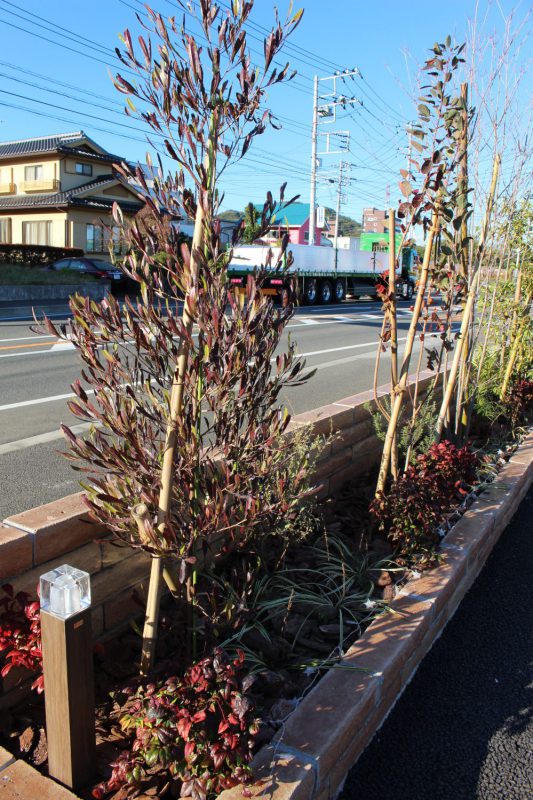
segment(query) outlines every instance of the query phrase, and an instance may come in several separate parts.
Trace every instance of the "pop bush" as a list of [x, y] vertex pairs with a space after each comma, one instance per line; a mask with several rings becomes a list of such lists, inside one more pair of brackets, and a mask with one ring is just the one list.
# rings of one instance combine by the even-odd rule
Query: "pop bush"
[[240, 784], [245, 785], [251, 781], [250, 764], [254, 739], [258, 731], [258, 722], [255, 718], [249, 692], [253, 679], [243, 673], [244, 653], [231, 662], [219, 648], [212, 654], [189, 667], [182, 678], [170, 677], [159, 685], [153, 683], [123, 693], [130, 695], [119, 723], [125, 732], [134, 731], [133, 745], [112, 764], [113, 771], [109, 780], [95, 788], [94, 797], [101, 798], [127, 784], [139, 790], [160, 773], [162, 779], [180, 784], [180, 796], [201, 800], [212, 797], [223, 790]]

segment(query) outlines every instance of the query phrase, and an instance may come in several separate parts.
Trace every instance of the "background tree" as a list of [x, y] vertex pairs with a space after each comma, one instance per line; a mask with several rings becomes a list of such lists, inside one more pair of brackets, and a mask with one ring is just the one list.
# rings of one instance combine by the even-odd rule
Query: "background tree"
[[261, 215], [257, 210], [252, 202], [249, 202], [245, 208], [243, 222], [242, 241], [245, 243], [253, 243], [253, 241], [259, 237], [262, 231], [260, 221], [261, 223]]

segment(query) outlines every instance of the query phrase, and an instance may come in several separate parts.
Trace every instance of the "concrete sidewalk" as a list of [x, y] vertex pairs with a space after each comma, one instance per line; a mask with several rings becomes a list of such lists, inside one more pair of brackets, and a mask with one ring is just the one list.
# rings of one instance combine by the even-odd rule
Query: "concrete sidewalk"
[[533, 558], [533, 494], [531, 490], [490, 556], [485, 567], [445, 630], [428, 655], [381, 730], [349, 775], [339, 800], [525, 800], [533, 797], [533, 681], [532, 658]]

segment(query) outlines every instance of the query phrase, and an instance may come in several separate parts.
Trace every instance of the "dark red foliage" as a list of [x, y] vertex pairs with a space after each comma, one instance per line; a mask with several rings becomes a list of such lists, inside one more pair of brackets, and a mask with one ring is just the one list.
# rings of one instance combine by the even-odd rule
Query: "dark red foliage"
[[4, 593], [0, 600], [0, 653], [7, 651], [5, 655], [5, 662], [1, 670], [0, 675], [4, 678], [14, 667], [22, 667], [37, 675], [31, 687], [41, 694], [44, 689], [44, 678], [42, 672], [41, 632], [40, 617], [40, 601], [32, 601], [30, 595], [25, 592], [14, 593], [14, 588], [10, 584], [6, 584], [1, 587]]
[[521, 380], [510, 387], [509, 391], [505, 399], [505, 403], [509, 411], [509, 414], [513, 427], [517, 425], [533, 412], [533, 381], [527, 380]]
[[371, 503], [370, 510], [380, 527], [397, 547], [401, 555], [419, 555], [435, 547], [439, 541], [438, 529], [446, 517], [469, 491], [471, 486], [476, 483], [479, 462], [476, 455], [466, 446], [459, 448], [447, 441], [430, 446], [427, 453], [420, 455], [414, 465], [410, 466], [400, 478], [392, 484], [387, 495], [378, 495]]
[[243, 674], [244, 654], [231, 662], [218, 648], [214, 653], [189, 667], [182, 678], [172, 677], [158, 685], [152, 683], [133, 691], [126, 704], [127, 712], [120, 719], [122, 730], [135, 732], [131, 747], [114, 762], [111, 778], [93, 791], [94, 797], [100, 798], [126, 784], [141, 788], [149, 771], [151, 778], [160, 770], [165, 781], [172, 780], [181, 783], [181, 796], [203, 800], [237, 784], [248, 784], [251, 779], [249, 768], [253, 743], [258, 727], [249, 693], [253, 680]]

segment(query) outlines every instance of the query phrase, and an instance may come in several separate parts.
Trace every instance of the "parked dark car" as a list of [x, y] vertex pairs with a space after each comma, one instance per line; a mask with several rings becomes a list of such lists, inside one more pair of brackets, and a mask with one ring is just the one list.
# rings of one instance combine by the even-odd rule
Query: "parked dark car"
[[51, 267], [54, 270], [68, 269], [78, 271], [85, 274], [92, 275], [96, 278], [102, 278], [108, 280], [114, 285], [120, 284], [125, 282], [125, 276], [118, 267], [107, 261], [101, 261], [91, 258], [82, 257], [78, 258], [66, 258], [55, 262]]

